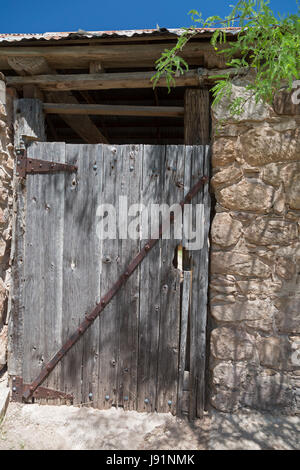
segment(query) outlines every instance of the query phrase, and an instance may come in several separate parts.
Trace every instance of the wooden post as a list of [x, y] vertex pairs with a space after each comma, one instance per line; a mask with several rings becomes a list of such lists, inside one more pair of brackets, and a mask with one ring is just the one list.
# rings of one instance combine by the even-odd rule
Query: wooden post
[[15, 136], [14, 143], [16, 148], [21, 147], [32, 141], [46, 141], [45, 125], [45, 121], [42, 101], [35, 99], [24, 99], [14, 100], [14, 128]]
[[[9, 299], [9, 319], [8, 317], [9, 331], [8, 360], [8, 372], [10, 376], [22, 376], [23, 346], [23, 327], [24, 305], [24, 254], [25, 250], [24, 243], [25, 221], [25, 187], [23, 182], [18, 178], [14, 178], [13, 218], [12, 241], [10, 261], [12, 268], [12, 280]], [[46, 140], [45, 133], [44, 116], [41, 101], [34, 99], [15, 99], [13, 103], [14, 113], [14, 149], [27, 147], [32, 142]]]
[[185, 92], [184, 101], [184, 141], [185, 145], [206, 145], [210, 143], [210, 108], [209, 91], [207, 88], [195, 89], [188, 88]]
[[[208, 189], [206, 186], [203, 192], [202, 198], [205, 214], [203, 223], [205, 224], [204, 235], [204, 245], [200, 252], [189, 252], [183, 249], [183, 265], [188, 265], [190, 255], [194, 259], [194, 263], [191, 292], [191, 304], [189, 322], [189, 335], [190, 339], [189, 364], [190, 368], [189, 375], [189, 418], [193, 419], [196, 417], [202, 418], [204, 413], [205, 401], [205, 380], [206, 358], [206, 338], [207, 304], [208, 262], [208, 238], [210, 203]], [[210, 107], [209, 90], [206, 88], [194, 89], [188, 88], [185, 93], [184, 102], [184, 141], [185, 145], [208, 145], [210, 142]], [[197, 168], [208, 177], [209, 171], [208, 146], [203, 153], [203, 159], [194, 162], [194, 168], [191, 173]]]

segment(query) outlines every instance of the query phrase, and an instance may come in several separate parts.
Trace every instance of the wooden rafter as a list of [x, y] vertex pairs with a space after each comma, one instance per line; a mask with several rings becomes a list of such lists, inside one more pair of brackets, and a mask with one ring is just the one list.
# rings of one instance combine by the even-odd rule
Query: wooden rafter
[[[88, 115], [84, 116], [77, 116], [61, 115], [62, 119], [86, 142], [91, 144], [104, 143], [108, 143], [107, 139], [100, 131], [89, 117]], [[33, 76], [37, 74], [56, 74], [56, 70], [51, 69], [44, 57], [31, 58], [18, 56], [9, 58], [9, 64], [18, 74]], [[70, 91], [65, 91], [58, 93], [49, 91], [45, 92], [45, 96], [48, 101], [55, 103], [65, 103], [73, 105], [79, 105], [78, 100], [74, 97]]]
[[43, 111], [49, 114], [70, 115], [100, 115], [123, 116], [149, 116], [172, 117], [182, 117], [184, 114], [184, 107], [168, 106], [136, 106], [112, 105], [90, 104], [65, 104], [43, 103]]

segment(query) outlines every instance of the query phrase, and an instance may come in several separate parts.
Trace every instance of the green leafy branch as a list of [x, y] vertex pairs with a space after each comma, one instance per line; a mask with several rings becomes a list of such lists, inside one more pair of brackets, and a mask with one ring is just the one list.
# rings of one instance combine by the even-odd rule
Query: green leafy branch
[[[201, 13], [195, 10], [189, 12], [194, 25], [189, 28], [184, 28], [173, 49], [165, 50], [156, 62], [156, 74], [152, 77], [154, 88], [161, 78], [165, 77], [169, 92], [171, 87], [176, 85], [175, 77], [186, 72], [189, 68], [188, 64], [180, 55], [184, 47], [198, 32], [198, 28], [215, 28], [210, 42], [217, 53], [224, 55], [227, 61], [226, 66], [239, 72], [254, 69], [256, 73], [254, 80], [245, 87], [256, 100], [271, 103], [275, 94], [283, 85], [287, 84], [288, 90], [292, 89], [293, 81], [299, 79], [300, 75], [300, 9], [298, 5], [298, 13], [285, 16], [275, 15], [269, 6], [269, 0], [240, 0], [232, 9], [229, 15], [224, 18], [217, 16], [212, 16], [204, 20]], [[212, 105], [216, 105], [225, 97], [230, 98], [233, 90], [230, 73], [214, 76], [215, 83], [211, 90], [214, 100]], [[246, 101], [249, 97], [249, 92], [247, 98], [238, 97], [230, 103], [230, 114], [235, 115], [241, 114]], [[229, 41], [226, 29], [233, 26], [240, 28], [232, 41], [232, 35]]]

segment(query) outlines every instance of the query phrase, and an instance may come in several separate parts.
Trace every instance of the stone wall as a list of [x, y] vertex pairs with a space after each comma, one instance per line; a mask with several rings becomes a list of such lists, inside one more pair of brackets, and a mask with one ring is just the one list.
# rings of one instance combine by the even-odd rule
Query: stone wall
[[[291, 412], [300, 411], [300, 158], [300, 123], [299, 108], [295, 109], [295, 115], [277, 115], [271, 107], [257, 104], [249, 98], [242, 115], [235, 121], [226, 110], [226, 102], [221, 103], [213, 112], [214, 137], [212, 163], [213, 169], [212, 186], [216, 199], [216, 210], [211, 229], [211, 258], [210, 309], [212, 328], [210, 340], [211, 353], [210, 362], [210, 401], [213, 406], [222, 411], [234, 411], [242, 407]], [[235, 80], [233, 88], [233, 96], [245, 96], [244, 81]]]
[[10, 280], [10, 270], [9, 263], [11, 240], [12, 210], [12, 187], [13, 165], [12, 124], [12, 97], [6, 91], [4, 77], [0, 72], [0, 374], [6, 364], [7, 344], [7, 313], [8, 295]]

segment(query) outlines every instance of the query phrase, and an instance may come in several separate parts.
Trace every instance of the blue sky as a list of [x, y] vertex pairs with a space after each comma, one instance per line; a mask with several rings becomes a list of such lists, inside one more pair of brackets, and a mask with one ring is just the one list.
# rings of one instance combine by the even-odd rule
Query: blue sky
[[[237, 0], [212, 0], [208, 1], [190, 0], [94, 0], [1, 0], [0, 7], [0, 33], [40, 33], [54, 31], [75, 31], [79, 29], [90, 30], [139, 29], [150, 28], [156, 28], [157, 23], [160, 27], [177, 27], [190, 25], [188, 10], [195, 9], [202, 12], [204, 17], [217, 14], [221, 16], [229, 12], [229, 4], [235, 4]], [[271, 0], [271, 6], [274, 11], [282, 14], [297, 12], [296, 0]]]

